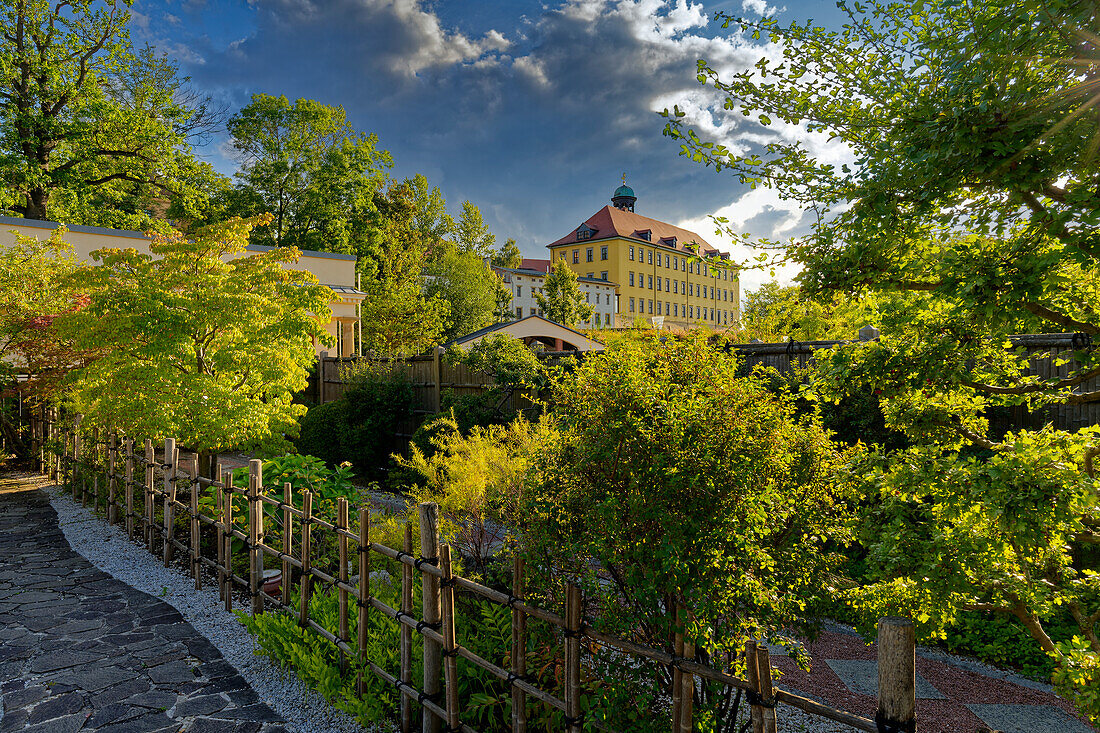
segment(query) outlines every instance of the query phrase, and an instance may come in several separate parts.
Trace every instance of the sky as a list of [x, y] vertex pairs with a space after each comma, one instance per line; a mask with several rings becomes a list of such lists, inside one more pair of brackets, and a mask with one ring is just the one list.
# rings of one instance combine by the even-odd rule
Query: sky
[[[342, 105], [355, 129], [378, 134], [380, 146], [393, 154], [395, 178], [422, 173], [443, 192], [454, 214], [466, 199], [477, 205], [498, 241], [514, 237], [526, 257], [546, 258], [545, 245], [571, 231], [609, 201], [624, 174], [637, 196], [636, 212], [685, 227], [740, 261], [755, 254], [717, 235], [710, 215], [726, 216], [740, 231], [783, 238], [806, 232], [809, 218], [769, 190], [743, 187], [727, 172], [716, 172], [679, 155], [679, 145], [661, 134], [665, 121], [656, 113], [679, 104], [692, 127], [736, 150], [750, 150], [777, 137], [802, 140], [815, 152], [839, 161], [845, 153], [793, 126], [764, 128], [722, 108], [722, 98], [696, 82], [696, 63], [702, 58], [726, 73], [747, 68], [774, 49], [724, 30], [713, 20], [716, 10], [750, 17], [774, 11], [789, 21], [811, 18], [828, 27], [844, 22], [831, 0], [800, 0], [775, 7], [762, 0], [695, 2], [688, 0], [266, 0], [134, 0], [130, 33], [136, 45], [150, 44], [176, 61], [193, 84], [232, 114], [259, 92]], [[214, 137], [197, 152], [221, 172], [232, 175], [237, 165], [224, 135]], [[742, 275], [742, 293], [771, 277], [758, 270]], [[786, 267], [775, 274], [785, 282], [794, 272]]]

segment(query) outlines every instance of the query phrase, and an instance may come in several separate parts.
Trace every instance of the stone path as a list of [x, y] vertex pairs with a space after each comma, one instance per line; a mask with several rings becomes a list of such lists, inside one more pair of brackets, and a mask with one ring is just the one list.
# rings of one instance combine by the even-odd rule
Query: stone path
[[[916, 662], [917, 676], [917, 720], [920, 733], [973, 733], [988, 729], [1008, 733], [1095, 733], [1094, 728], [1080, 718], [1069, 703], [1055, 695], [1047, 685], [930, 650], [918, 649]], [[876, 709], [877, 679], [876, 647], [867, 645], [852, 631], [833, 625], [808, 647], [813, 663], [810, 673], [801, 672], [792, 659], [777, 656], [771, 658], [782, 674], [778, 686], [872, 718]]]
[[219, 652], [172, 607], [99, 571], [68, 546], [46, 495], [28, 482], [0, 477], [0, 732], [69, 733], [94, 730], [103, 733], [285, 733], [284, 725]]

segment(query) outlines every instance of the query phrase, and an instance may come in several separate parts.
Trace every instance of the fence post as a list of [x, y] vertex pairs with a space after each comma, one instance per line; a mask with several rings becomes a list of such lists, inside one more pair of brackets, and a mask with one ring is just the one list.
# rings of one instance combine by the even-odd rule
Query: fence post
[[748, 694], [750, 705], [750, 714], [753, 733], [764, 733], [764, 724], [763, 709], [760, 704], [759, 689], [759, 682], [756, 649], [757, 645], [755, 640], [750, 638], [745, 645], [745, 657], [746, 677], [750, 687]]
[[[430, 564], [438, 563], [439, 532], [438, 527], [438, 505], [434, 503], [420, 503], [419, 508], [419, 517], [421, 546], [420, 559]], [[422, 640], [423, 652], [423, 693], [436, 701], [440, 691], [441, 647], [439, 643], [425, 636]], [[422, 615], [424, 623], [436, 627], [441, 621], [441, 604], [439, 579], [431, 574], [422, 572], [422, 600], [423, 610]], [[424, 709], [422, 719], [422, 733], [440, 733], [442, 727], [440, 718]]]
[[[366, 658], [366, 652], [369, 617], [368, 615], [370, 551], [369, 536], [370, 516], [369, 509], [365, 507], [359, 507], [359, 533], [358, 566], [359, 575], [358, 594], [357, 648], [361, 658]], [[357, 674], [357, 691], [360, 696], [364, 693], [364, 679], [361, 665]], [[404, 695], [400, 696], [404, 701]]]
[[232, 611], [233, 572], [232, 565], [233, 519], [233, 503], [234, 499], [233, 484], [233, 475], [231, 471], [223, 474], [223, 482], [225, 486], [223, 497], [223, 521], [225, 529], [224, 562], [226, 570], [225, 577], [225, 607], [227, 611]]
[[[523, 678], [526, 674], [526, 614], [520, 609], [512, 607], [512, 634], [511, 665], [512, 673], [519, 678]], [[527, 733], [526, 703], [526, 692], [514, 684], [511, 689], [512, 703], [512, 733]], [[525, 569], [523, 559], [517, 555], [513, 562], [513, 580], [512, 595], [521, 601], [525, 592]]]
[[117, 458], [118, 436], [117, 430], [112, 430], [108, 438], [107, 453], [107, 500], [108, 522], [110, 526], [118, 523], [118, 512], [117, 485], [115, 473]]
[[178, 468], [178, 453], [175, 438], [165, 438], [164, 460], [166, 467], [163, 471], [164, 497], [163, 501], [164, 505], [163, 516], [164, 527], [163, 540], [163, 558], [165, 567], [169, 566], [174, 553], [173, 540], [176, 491], [176, 479]]
[[133, 444], [133, 438], [127, 437], [124, 442], [125, 455], [124, 466], [125, 519], [125, 523], [127, 536], [133, 540], [134, 532], [133, 495], [133, 467], [134, 463]]
[[[223, 486], [219, 485], [215, 487], [215, 522], [217, 573], [219, 597], [224, 603], [226, 590], [225, 583], [225, 569], [226, 565], [223, 522], [224, 518], [224, 503], [226, 496]], [[222, 465], [218, 463], [214, 473], [215, 479], [221, 484], [223, 477]]]
[[442, 347], [437, 346], [433, 348], [433, 385], [432, 390], [433, 408], [435, 412], [441, 411], [441, 396], [442, 370], [441, 359]]
[[312, 492], [306, 490], [303, 494], [301, 557], [301, 574], [299, 625], [304, 628], [308, 626], [308, 616], [312, 576], [310, 558], [310, 538], [312, 522]]
[[762, 713], [764, 733], [776, 733], [777, 723], [769, 651], [766, 645], [758, 644], [756, 650], [756, 663], [759, 695], [763, 698]]
[[249, 551], [251, 611], [253, 616], [263, 613], [264, 607], [263, 599], [261, 595], [263, 570], [263, 555], [260, 546], [264, 539], [263, 526], [263, 508], [259, 498], [262, 487], [262, 460], [252, 458], [249, 462], [249, 480], [248, 491], [249, 513]]
[[[400, 656], [401, 680], [406, 683], [412, 683], [412, 630], [408, 625], [400, 624]], [[413, 614], [413, 568], [405, 563], [401, 563], [402, 583], [401, 610], [403, 614]], [[412, 733], [414, 725], [414, 713], [411, 701], [407, 696], [401, 694], [401, 733]], [[406, 522], [404, 536], [403, 551], [411, 557], [413, 550], [412, 525]]]
[[445, 702], [448, 730], [455, 731], [460, 729], [457, 668], [454, 609], [453, 578], [451, 563], [451, 546], [444, 544], [440, 549], [440, 566], [442, 573], [441, 588], [441, 602], [445, 689]]
[[73, 498], [76, 499], [77, 495], [77, 486], [78, 476], [82, 477], [80, 464], [81, 456], [81, 445], [80, 426], [83, 416], [78, 414], [74, 420], [73, 435], [73, 457], [74, 461], [72, 475], [73, 487]]
[[188, 466], [189, 485], [190, 489], [189, 500], [190, 528], [190, 549], [192, 572], [196, 590], [201, 589], [201, 565], [200, 561], [201, 551], [200, 545], [201, 541], [198, 500], [200, 489], [200, 484], [197, 479], [202, 470], [199, 464], [200, 454], [195, 454]]
[[578, 586], [570, 582], [567, 588], [566, 622], [568, 627], [565, 631], [565, 722], [568, 733], [581, 733], [580, 708], [580, 664], [581, 594]]
[[[338, 589], [338, 603], [339, 607], [338, 622], [339, 627], [338, 638], [346, 644], [349, 640], [348, 601], [348, 592], [346, 588], [348, 581], [348, 539], [346, 535], [348, 528], [348, 503], [346, 498], [340, 497], [337, 501], [337, 514], [336, 518], [338, 553], [338, 572], [336, 576], [340, 582]], [[340, 661], [341, 669], [346, 669], [346, 656], [341, 649], [340, 654]]]
[[[692, 733], [693, 727], [693, 709], [694, 677], [691, 673], [678, 670], [679, 674], [678, 703], [677, 716], [674, 720], [674, 729], [679, 733]], [[682, 658], [693, 659], [695, 652], [694, 643], [686, 638], [683, 632], [687, 625], [688, 617], [686, 609], [678, 605], [678, 625], [677, 629], [678, 647], [677, 655]]]
[[144, 522], [143, 531], [147, 550], [152, 554], [154, 547], [153, 529], [155, 520], [155, 502], [153, 492], [155, 473], [154, 461], [155, 455], [152, 440], [146, 438], [145, 443], [144, 507]]
[[325, 361], [328, 357], [328, 351], [321, 351], [318, 356], [317, 379], [317, 405], [324, 404], [326, 395], [325, 388]]
[[280, 586], [281, 596], [280, 600], [284, 606], [289, 606], [291, 593], [291, 584], [292, 566], [289, 561], [292, 552], [293, 522], [292, 506], [293, 490], [291, 482], [285, 482], [283, 496], [284, 507], [283, 512], [283, 552], [284, 556], [281, 566], [281, 581]]
[[[671, 721], [673, 733], [680, 733], [682, 681], [682, 671], [675, 662], [672, 666], [671, 681], [672, 715]], [[672, 604], [673, 624], [672, 633], [673, 639], [672, 646], [673, 657], [683, 658], [683, 636], [680, 624], [682, 620], [679, 603]]]
[[877, 640], [878, 658], [878, 707], [875, 719], [880, 730], [903, 731], [911, 733], [916, 729], [915, 713], [916, 685], [915, 654], [915, 631], [911, 620], [899, 617], [884, 617], [879, 620]]

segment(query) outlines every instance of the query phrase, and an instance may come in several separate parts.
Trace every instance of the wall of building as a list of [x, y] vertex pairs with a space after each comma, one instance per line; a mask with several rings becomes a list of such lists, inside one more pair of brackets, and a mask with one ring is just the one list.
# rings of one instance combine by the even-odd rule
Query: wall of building
[[[542, 315], [535, 294], [536, 290], [541, 291], [545, 278], [545, 273], [529, 270], [520, 270], [505, 268], [494, 268], [512, 294], [512, 310], [519, 319], [533, 314]], [[616, 283], [579, 277], [578, 285], [586, 300], [594, 309], [592, 318], [586, 323], [575, 325], [592, 328], [608, 328], [616, 325]]]
[[553, 261], [563, 261], [580, 276], [606, 277], [617, 284], [618, 306], [616, 311], [618, 326], [630, 326], [639, 315], [650, 321], [689, 329], [705, 323], [713, 328], [726, 328], [739, 322], [739, 285], [735, 269], [719, 258], [708, 258], [708, 263], [701, 262], [691, 253], [656, 243], [618, 236], [551, 246]]

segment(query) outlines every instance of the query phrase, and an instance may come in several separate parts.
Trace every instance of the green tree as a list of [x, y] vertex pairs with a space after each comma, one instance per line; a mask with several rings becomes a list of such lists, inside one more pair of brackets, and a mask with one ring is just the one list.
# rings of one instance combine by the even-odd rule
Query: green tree
[[498, 293], [504, 289], [500, 279], [477, 253], [448, 244], [425, 267], [425, 291], [428, 297], [437, 297], [449, 304], [449, 324], [444, 334], [445, 339], [452, 339], [475, 331], [493, 322], [498, 300]]
[[324, 105], [313, 100], [299, 99], [292, 103], [286, 97], [256, 94], [250, 103], [229, 120], [228, 129], [242, 165], [237, 175], [240, 190], [234, 198], [244, 214], [270, 213], [274, 216], [269, 226], [257, 230], [253, 240], [257, 243], [363, 255], [369, 235], [367, 230], [375, 218], [374, 197], [385, 185], [385, 172], [392, 164], [389, 153], [377, 149], [377, 136], [356, 132], [348, 122], [344, 108]]
[[[1084, 386], [1100, 372], [1100, 351], [1079, 349], [1072, 360], [1054, 353], [1066, 376], [1042, 379], [1006, 343], [1011, 332], [1079, 331], [1085, 344], [1100, 333], [1100, 217], [1100, 168], [1096, 167], [1100, 122], [1093, 112], [1097, 16], [1093, 4], [1076, 0], [917, 2], [842, 5], [851, 19], [842, 31], [829, 31], [812, 23], [783, 25], [774, 19], [726, 22], [748, 38], [766, 37], [776, 50], [750, 70], [724, 79], [702, 60], [698, 80], [714, 86], [729, 107], [768, 126], [773, 120], [822, 134], [848, 147], [853, 161], [843, 165], [816, 158], [806, 145], [783, 137], [743, 154], [687, 130], [679, 110], [672, 111], [666, 133], [683, 142], [682, 153], [810, 206], [819, 214], [810, 235], [786, 246], [786, 253], [805, 268], [799, 279], [808, 293], [862, 289], [910, 293], [908, 311], [884, 322], [881, 341], [838, 349], [822, 361], [817, 389], [826, 400], [869, 391], [882, 396], [888, 425], [904, 431], [918, 445], [901, 455], [869, 458], [859, 469], [879, 501], [868, 508], [865, 540], [882, 579], [858, 594], [867, 608], [906, 610], [933, 633], [965, 608], [1014, 616], [1059, 666], [1053, 679], [1094, 720], [1100, 720], [1100, 540], [1100, 494], [1092, 466], [1100, 447], [1097, 431], [1019, 430], [1000, 438], [988, 432], [987, 408], [1100, 402], [1100, 392]], [[1078, 623], [1079, 635], [1061, 644], [1050, 638], [1044, 625], [1058, 609], [1068, 609]]]
[[[561, 376], [552, 387], [551, 405], [561, 437], [538, 447], [516, 522], [521, 529], [521, 550], [530, 560], [531, 573], [563, 573], [586, 584], [586, 595], [601, 611], [601, 629], [670, 651], [677, 607], [685, 608], [690, 617], [680, 627], [697, 646], [697, 658], [724, 667], [723, 651], [737, 650], [750, 634], [782, 642], [782, 630], [806, 625], [807, 610], [828, 591], [827, 573], [836, 560], [829, 543], [847, 541], [849, 482], [830, 479], [843, 457], [816, 420], [798, 417], [792, 398], [775, 394], [763, 379], [741, 377], [737, 358], [698, 336], [683, 340], [626, 339]], [[660, 712], [643, 708], [630, 726], [622, 712], [626, 699], [604, 701], [601, 718], [625, 730], [653, 730]], [[724, 721], [732, 720], [728, 696], [706, 685], [702, 688], [699, 708]], [[671, 681], [663, 667], [656, 678], [666, 692]], [[622, 684], [593, 693], [607, 696]]]
[[299, 255], [292, 247], [244, 256], [251, 228], [268, 220], [254, 220], [235, 219], [200, 230], [190, 237], [158, 234], [150, 245], [151, 256], [132, 249], [102, 249], [93, 254], [100, 263], [81, 272], [75, 284], [89, 294], [89, 306], [57, 321], [59, 332], [79, 348], [95, 351], [97, 357], [70, 373], [73, 407], [93, 423], [119, 429], [136, 438], [174, 437], [204, 457], [214, 452], [258, 444], [278, 445], [297, 432], [296, 419], [306, 411], [292, 396], [306, 387], [308, 371], [315, 361], [314, 340], [329, 341], [323, 327], [328, 322], [332, 291], [317, 284], [312, 274], [287, 268]]
[[521, 267], [523, 259], [522, 254], [513, 238], [508, 238], [499, 250], [494, 251], [491, 256], [491, 264], [496, 267], [513, 268], [517, 268]]
[[567, 326], [573, 326], [580, 322], [586, 321], [592, 316], [593, 307], [587, 303], [577, 283], [577, 275], [559, 260], [545, 278], [542, 291], [536, 291], [536, 299], [544, 315], [548, 319]]
[[858, 298], [844, 294], [820, 294], [815, 297], [808, 297], [799, 286], [782, 286], [772, 280], [746, 294], [738, 338], [748, 339], [757, 338], [766, 342], [780, 342], [792, 338], [797, 341], [834, 340], [850, 340], [855, 338], [861, 326], [878, 324], [880, 309], [892, 307], [892, 303], [880, 303], [880, 299], [867, 295]]
[[[0, 178], [5, 186], [0, 205], [25, 218], [77, 220], [81, 223], [143, 227], [155, 222], [156, 209], [179, 197], [187, 199], [195, 195], [192, 178], [195, 164], [187, 142], [217, 122], [206, 100], [195, 94], [170, 61], [147, 48], [134, 54], [128, 41], [129, 3], [125, 0], [82, 0], [55, 4], [42, 0], [19, 0], [4, 5], [0, 19], [4, 40], [0, 47]], [[121, 205], [120, 211], [79, 204], [97, 196]]]
[[429, 251], [433, 251], [449, 237], [455, 226], [455, 222], [446, 210], [446, 201], [438, 187], [431, 187], [424, 175], [418, 174], [406, 181], [415, 205], [414, 223], [421, 240]]
[[378, 257], [357, 263], [363, 275], [361, 286], [366, 295], [362, 307], [362, 331], [365, 347], [383, 352], [417, 353], [440, 342], [450, 317], [450, 304], [441, 297], [425, 293], [423, 270], [427, 248], [416, 220], [418, 208], [415, 192], [408, 182], [391, 185], [385, 194], [374, 197], [379, 212]]
[[480, 209], [469, 201], [465, 201], [458, 221], [454, 223], [451, 233], [451, 239], [461, 253], [470, 253], [480, 258], [490, 258], [496, 239], [484, 222]]

